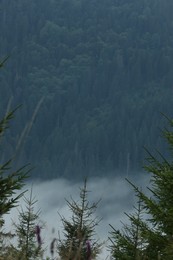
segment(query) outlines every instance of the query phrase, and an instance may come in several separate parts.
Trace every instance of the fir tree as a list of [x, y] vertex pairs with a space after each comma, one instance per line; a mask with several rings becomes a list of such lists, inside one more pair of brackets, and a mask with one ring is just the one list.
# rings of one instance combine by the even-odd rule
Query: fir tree
[[58, 247], [58, 251], [60, 256], [62, 260], [86, 260], [95, 259], [99, 252], [101, 244], [100, 244], [94, 239], [95, 229], [99, 222], [99, 220], [97, 217], [93, 218], [93, 214], [94, 214], [99, 202], [90, 204], [87, 198], [88, 193], [86, 180], [84, 181], [84, 187], [80, 189], [80, 202], [76, 202], [75, 200], [71, 199], [71, 201], [66, 200], [69, 208], [72, 212], [72, 216], [71, 220], [68, 220], [63, 217], [61, 217], [64, 228], [64, 233], [65, 237], [63, 240], [59, 239]]
[[[136, 195], [141, 202], [146, 215], [148, 216], [146, 221], [145, 219], [138, 221], [138, 224], [140, 232], [140, 238], [143, 243], [142, 252], [142, 256], [139, 256], [139, 259], [164, 260], [169, 260], [173, 259], [173, 192], [173, 159], [166, 160], [159, 152], [157, 157], [148, 152], [147, 165], [144, 167], [147, 172], [151, 174], [151, 184], [148, 188], [150, 195], [147, 195], [143, 192], [136, 186], [132, 182], [131, 184], [133, 187]], [[172, 158], [173, 144], [173, 133], [172, 129], [173, 125], [173, 120], [169, 120], [170, 129], [163, 129], [163, 136], [166, 140], [169, 146]], [[114, 252], [116, 251], [116, 247], [117, 241], [117, 236], [114, 236], [115, 241], [113, 241], [115, 245], [113, 251]], [[126, 246], [126, 255], [130, 254], [130, 250]], [[127, 241], [123, 241], [122, 243], [125, 248], [126, 242]], [[129, 259], [127, 258], [115, 258], [116, 259]], [[132, 219], [132, 223], [134, 224], [134, 220]]]
[[[5, 163], [0, 165], [0, 226], [3, 223], [2, 218], [4, 214], [8, 213], [10, 209], [16, 205], [16, 203], [23, 193], [17, 196], [13, 196], [15, 193], [15, 191], [20, 190], [24, 185], [24, 181], [28, 175], [28, 170], [26, 173], [25, 167], [19, 169], [10, 173], [10, 168], [12, 161], [13, 160], [9, 160]], [[14, 111], [7, 113], [7, 114], [0, 122], [0, 136], [1, 138], [4, 133], [5, 129], [8, 128], [8, 124], [11, 119], [13, 118], [15, 110]]]
[[145, 246], [145, 242], [144, 241], [141, 237], [141, 228], [143, 216], [143, 212], [142, 205], [141, 201], [138, 202], [138, 207], [134, 207], [135, 211], [134, 213], [130, 214], [125, 213], [128, 218], [130, 224], [126, 224], [122, 223], [123, 225], [122, 230], [116, 230], [111, 224], [112, 231], [110, 232], [110, 236], [109, 238], [111, 242], [111, 247], [110, 245], [111, 253], [113, 258], [119, 260], [135, 260], [144, 259], [144, 254], [143, 250]]
[[[16, 206], [19, 199], [23, 194], [23, 192], [16, 196], [16, 192], [21, 189], [24, 185], [24, 181], [28, 176], [28, 169], [27, 171], [25, 166], [17, 170], [12, 171], [11, 166], [12, 160], [10, 159], [4, 163], [0, 164], [0, 256], [4, 255], [5, 251], [4, 242], [4, 238], [8, 236], [9, 237], [11, 237], [10, 231], [9, 233], [3, 233], [4, 217], [3, 219], [4, 214], [5, 214], [9, 213], [10, 209]], [[9, 124], [9, 121], [13, 118], [15, 110], [6, 114], [2, 120], [0, 122], [0, 137], [1, 139], [3, 135]]]
[[19, 256], [14, 259], [18, 260], [22, 259], [23, 260], [31, 260], [40, 259], [42, 256], [43, 252], [42, 248], [41, 229], [42, 228], [39, 223], [40, 221], [39, 217], [40, 213], [40, 210], [36, 212], [35, 211], [34, 207], [37, 202], [38, 201], [34, 199], [32, 195], [32, 189], [31, 191], [29, 199], [24, 196], [24, 200], [26, 208], [25, 210], [21, 209], [19, 212], [19, 222], [18, 224], [14, 224], [15, 226], [15, 233], [17, 237], [18, 241], [18, 248], [17, 246], [18, 255]]

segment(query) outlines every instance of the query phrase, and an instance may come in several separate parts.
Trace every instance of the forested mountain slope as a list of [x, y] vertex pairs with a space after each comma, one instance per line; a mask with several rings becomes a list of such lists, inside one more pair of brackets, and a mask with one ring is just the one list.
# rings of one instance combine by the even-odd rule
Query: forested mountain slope
[[34, 176], [45, 178], [51, 178], [56, 176], [77, 177], [89, 174], [107, 174], [128, 169], [132, 171], [141, 167], [144, 156], [143, 146], [150, 147], [159, 147], [164, 153], [164, 148], [160, 140], [158, 128], [162, 126], [162, 118], [160, 111], [172, 117], [173, 97], [173, 0], [167, 0], [71, 0], [15, 0], [1, 0], [0, 7], [0, 59], [11, 55], [0, 75], [0, 113], [4, 114], [10, 102], [12, 108], [23, 103], [22, 108], [16, 113], [15, 132], [8, 132], [8, 137], [4, 141], [7, 153], [2, 155], [2, 161], [8, 154], [16, 154], [18, 163], [30, 162], [37, 167], [34, 172]]

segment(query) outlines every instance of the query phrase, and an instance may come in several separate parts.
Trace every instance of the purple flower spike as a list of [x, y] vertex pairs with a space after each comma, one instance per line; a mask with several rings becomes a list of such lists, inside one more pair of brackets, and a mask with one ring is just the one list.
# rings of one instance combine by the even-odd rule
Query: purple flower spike
[[91, 244], [89, 240], [87, 240], [86, 243], [87, 254], [87, 258], [85, 259], [90, 260], [91, 260]]
[[38, 224], [35, 229], [35, 231], [37, 239], [38, 244], [40, 247], [42, 243], [40, 233], [41, 233], [41, 229]]

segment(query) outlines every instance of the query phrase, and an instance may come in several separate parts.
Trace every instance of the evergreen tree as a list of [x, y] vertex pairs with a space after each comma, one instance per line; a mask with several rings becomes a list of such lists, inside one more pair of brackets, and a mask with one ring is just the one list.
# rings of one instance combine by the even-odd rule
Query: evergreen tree
[[[165, 159], [158, 151], [158, 156], [154, 156], [148, 152], [149, 156], [147, 159], [148, 164], [144, 167], [147, 172], [151, 173], [151, 183], [150, 187], [148, 187], [150, 194], [148, 195], [141, 191], [138, 187], [131, 183], [135, 191], [136, 195], [141, 202], [146, 215], [147, 215], [147, 219], [140, 219], [137, 223], [139, 227], [140, 233], [140, 239], [143, 243], [142, 250], [142, 256], [140, 256], [136, 259], [169, 260], [173, 259], [173, 193], [173, 160], [169, 159], [170, 160]], [[163, 129], [163, 136], [166, 140], [169, 146], [172, 157], [173, 145], [173, 132], [171, 128], [173, 127], [173, 120], [169, 120], [170, 129]], [[116, 250], [116, 245], [122, 241], [122, 247], [126, 248], [125, 253], [130, 256], [130, 249], [126, 245], [126, 240], [121, 240], [121, 236], [117, 236], [117, 231], [115, 231], [113, 241], [114, 245], [112, 249], [113, 254]], [[114, 259], [132, 259], [130, 258], [116, 258], [116, 254]], [[133, 225], [135, 219], [131, 218]], [[130, 231], [133, 230], [132, 225]]]
[[[8, 160], [8, 161], [2, 164], [0, 164], [0, 256], [1, 256], [5, 253], [4, 240], [5, 237], [11, 237], [11, 233], [4, 233], [3, 230], [4, 221], [3, 216], [9, 212], [11, 208], [15, 207], [19, 199], [23, 194], [22, 192], [18, 195], [16, 195], [16, 191], [21, 189], [24, 185], [24, 181], [27, 177], [28, 176], [28, 172], [25, 167], [18, 169], [19, 170], [10, 171], [12, 160]], [[9, 122], [13, 117], [15, 111], [10, 111], [12, 112], [7, 113], [4, 117], [0, 122], [0, 137], [1, 139], [4, 133], [4, 132], [8, 126]]]
[[88, 193], [86, 180], [85, 179], [83, 188], [80, 189], [80, 201], [79, 203], [72, 199], [71, 201], [66, 200], [69, 208], [72, 212], [72, 216], [71, 220], [64, 219], [66, 217], [61, 217], [64, 228], [64, 232], [65, 238], [63, 239], [59, 239], [58, 247], [58, 251], [60, 256], [62, 260], [86, 260], [95, 259], [98, 254], [100, 250], [101, 244], [94, 239], [95, 229], [96, 225], [98, 225], [99, 221], [98, 217], [93, 218], [93, 215], [97, 207], [99, 202], [90, 204], [88, 201], [87, 196]]
[[[12, 161], [13, 160], [9, 160], [5, 163], [0, 165], [0, 195], [1, 193], [0, 200], [0, 224], [1, 226], [3, 222], [2, 218], [4, 214], [8, 213], [11, 208], [14, 207], [19, 198], [23, 195], [21, 194], [17, 196], [13, 197], [12, 197], [15, 193], [16, 190], [20, 190], [23, 186], [24, 185], [24, 181], [28, 175], [28, 171], [26, 172], [24, 167], [10, 173], [9, 172]], [[11, 118], [13, 118], [14, 112], [14, 111], [7, 113], [7, 115], [0, 121], [0, 136], [1, 138], [4, 133], [5, 129], [8, 127], [8, 123]]]
[[124, 224], [123, 222], [123, 226], [122, 230], [116, 230], [111, 224], [112, 231], [110, 232], [110, 236], [109, 238], [111, 242], [111, 247], [110, 245], [111, 253], [113, 258], [119, 260], [135, 260], [144, 259], [144, 254], [143, 249], [145, 245], [144, 240], [141, 239], [141, 226], [143, 217], [143, 213], [142, 204], [140, 200], [138, 203], [138, 207], [134, 207], [136, 213], [130, 214], [125, 213], [130, 223], [128, 224]]
[[35, 212], [34, 207], [37, 201], [32, 195], [32, 189], [31, 191], [29, 199], [24, 196], [24, 200], [26, 205], [26, 209], [24, 211], [22, 208], [20, 212], [19, 210], [19, 222], [18, 224], [14, 224], [15, 226], [15, 232], [17, 236], [18, 241], [17, 254], [18, 256], [15, 257], [16, 260], [31, 260], [40, 259], [42, 256], [43, 252], [42, 247], [41, 232], [41, 228], [39, 224], [40, 218], [39, 220], [40, 211]]

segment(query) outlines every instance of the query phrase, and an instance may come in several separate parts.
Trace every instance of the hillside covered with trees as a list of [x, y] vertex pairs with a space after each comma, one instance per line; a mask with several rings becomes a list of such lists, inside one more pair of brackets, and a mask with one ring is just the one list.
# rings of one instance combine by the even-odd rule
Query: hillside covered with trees
[[6, 148], [1, 157], [3, 163], [11, 154], [15, 154], [15, 167], [30, 162], [37, 168], [32, 172], [34, 177], [48, 178], [61, 177], [77, 177], [93, 174], [103, 175], [127, 170], [132, 171], [141, 168], [144, 156], [143, 146], [159, 148], [164, 154], [165, 147], [160, 138], [158, 128], [163, 125], [161, 112], [171, 117], [173, 102], [172, 96], [173, 68], [173, 0], [98, 0], [36, 0], [20, 0], [14, 1], [2, 0], [0, 4], [0, 59], [10, 56], [4, 68], [0, 72], [0, 112], [2, 116], [10, 106], [15, 107], [22, 103], [13, 125], [13, 132], [9, 129], [3, 143]]
[[[148, 188], [149, 194], [146, 193], [129, 181], [133, 188], [138, 202], [132, 213], [125, 213], [129, 220], [128, 223], [123, 223], [123, 227], [120, 230], [110, 224], [112, 230], [109, 237], [110, 242], [109, 251], [111, 255], [111, 259], [120, 260], [172, 260], [173, 256], [173, 207], [172, 203], [173, 197], [172, 191], [173, 187], [173, 161], [172, 157], [173, 143], [173, 120], [169, 119], [167, 128], [162, 131], [164, 138], [168, 145], [171, 156], [170, 162], [158, 152], [159, 160], [148, 151], [147, 163], [145, 167], [146, 172], [150, 175], [150, 184]], [[33, 195], [31, 190], [29, 198], [24, 196], [26, 190], [22, 192], [22, 188], [27, 180], [30, 168], [22, 167], [15, 171], [11, 171], [11, 162], [9, 159], [4, 165], [0, 165], [0, 260], [38, 260], [45, 259], [46, 249], [42, 233], [46, 223], [40, 221], [40, 210], [35, 211], [35, 204], [37, 201]], [[100, 200], [91, 203], [88, 199], [88, 194], [87, 181], [85, 178], [83, 187], [80, 190], [79, 199], [74, 201], [73, 197], [66, 201], [72, 217], [62, 216], [60, 215], [63, 226], [64, 237], [58, 236], [49, 241], [51, 257], [46, 257], [46, 260], [54, 259], [65, 260], [93, 260], [100, 259], [99, 253], [105, 244], [94, 237], [96, 230], [96, 226], [100, 224], [101, 220], [95, 213]], [[22, 202], [18, 200], [23, 197], [26, 207], [18, 210], [18, 222], [13, 221], [14, 231], [9, 226], [7, 232], [4, 228], [6, 219], [5, 214], [9, 213], [12, 209]], [[13, 112], [9, 112], [0, 122], [0, 138], [8, 126], [10, 120], [13, 116]], [[58, 225], [54, 224], [58, 230], [61, 225], [58, 220]], [[17, 243], [11, 239], [16, 237]], [[115, 209], [115, 218], [117, 213]]]

